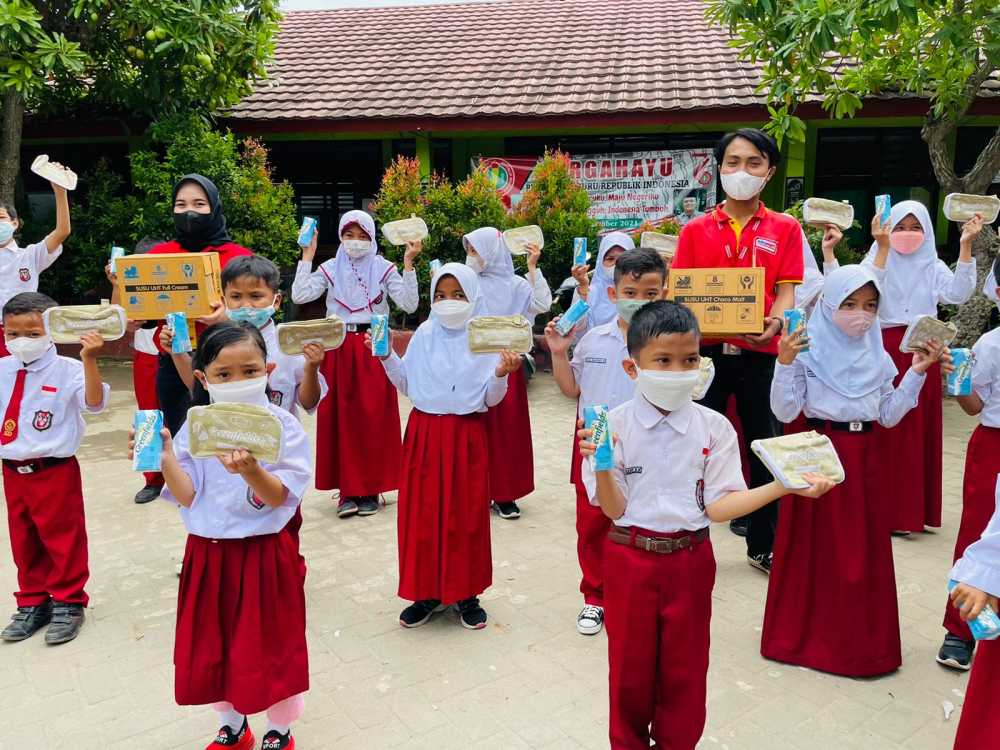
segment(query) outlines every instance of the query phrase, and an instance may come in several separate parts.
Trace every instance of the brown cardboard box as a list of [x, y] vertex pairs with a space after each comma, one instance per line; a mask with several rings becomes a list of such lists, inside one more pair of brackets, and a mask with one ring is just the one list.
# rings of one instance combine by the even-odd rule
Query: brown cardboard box
[[117, 259], [116, 264], [121, 306], [125, 308], [128, 318], [134, 320], [162, 320], [169, 312], [185, 312], [190, 319], [212, 314], [212, 303], [222, 301], [219, 254], [214, 252], [192, 253], [128, 255]]
[[700, 269], [671, 269], [669, 277], [668, 298], [685, 305], [691, 309], [697, 318], [703, 335], [713, 337], [744, 334], [758, 334], [764, 331], [764, 290], [765, 272], [763, 268], [704, 268]]

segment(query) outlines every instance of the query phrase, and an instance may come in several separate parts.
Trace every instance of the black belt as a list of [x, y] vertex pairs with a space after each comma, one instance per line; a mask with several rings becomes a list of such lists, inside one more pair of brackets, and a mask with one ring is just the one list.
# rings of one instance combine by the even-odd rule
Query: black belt
[[370, 327], [370, 323], [345, 323], [345, 330], [349, 333], [361, 333], [369, 331]]
[[829, 420], [812, 418], [807, 418], [806, 422], [808, 426], [821, 429], [827, 429], [855, 433], [866, 433], [871, 431], [875, 423], [871, 421], [838, 422]]
[[64, 463], [70, 460], [71, 457], [51, 457], [47, 458], [39, 458], [21, 461], [8, 459], [3, 459], [3, 466], [20, 474], [32, 474]]

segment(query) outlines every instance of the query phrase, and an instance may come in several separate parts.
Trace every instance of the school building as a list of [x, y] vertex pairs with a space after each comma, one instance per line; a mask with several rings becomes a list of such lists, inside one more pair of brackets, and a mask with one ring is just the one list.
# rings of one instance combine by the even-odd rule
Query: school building
[[[709, 26], [703, 0], [509, 0], [483, 3], [292, 12], [284, 17], [270, 79], [220, 120], [237, 133], [258, 136], [268, 144], [277, 177], [293, 183], [302, 214], [320, 216], [322, 234], [333, 237], [338, 216], [348, 208], [364, 208], [377, 191], [384, 168], [400, 153], [418, 158], [425, 173], [434, 170], [458, 179], [466, 175], [475, 157], [531, 157], [557, 146], [574, 155], [709, 148], [723, 132], [742, 126], [760, 126], [768, 117], [756, 67], [739, 59], [725, 29]], [[763, 197], [770, 206], [783, 207], [810, 194], [852, 201], [863, 224], [870, 220], [874, 195], [889, 192], [895, 201], [912, 197], [940, 207], [941, 196], [919, 130], [928, 103], [917, 98], [887, 96], [866, 103], [857, 119], [830, 121], [817, 102], [804, 105], [797, 113], [809, 123], [806, 142], [786, 144], [786, 160]], [[130, 137], [113, 124], [60, 123], [36, 126], [29, 122], [25, 131], [23, 165], [44, 146], [82, 172], [90, 156], [107, 155], [124, 166]], [[1000, 123], [1000, 81], [974, 105], [952, 146], [957, 170], [966, 170]], [[24, 166], [28, 191], [46, 192]], [[947, 222], [940, 221], [939, 241], [947, 240]]]

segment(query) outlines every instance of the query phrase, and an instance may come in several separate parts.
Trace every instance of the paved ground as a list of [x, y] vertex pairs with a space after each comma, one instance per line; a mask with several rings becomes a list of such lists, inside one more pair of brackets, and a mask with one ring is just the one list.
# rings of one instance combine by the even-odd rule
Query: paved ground
[[[417, 631], [403, 631], [397, 623], [394, 497], [376, 518], [338, 521], [327, 496], [311, 491], [304, 505], [303, 549], [310, 567], [307, 586], [312, 687], [296, 736], [302, 750], [341, 748], [606, 748], [606, 645], [603, 636], [588, 638], [575, 633], [575, 617], [579, 609], [573, 495], [567, 481], [572, 404], [561, 397], [549, 376], [539, 376], [531, 385], [538, 490], [524, 502], [521, 521], [493, 520], [494, 584], [484, 597], [491, 624], [484, 632], [465, 631], [448, 615]], [[211, 710], [173, 705], [171, 654], [178, 564], [185, 534], [175, 510], [163, 502], [139, 507], [130, 501], [139, 481], [123, 456], [132, 407], [128, 369], [113, 365], [107, 372], [114, 389], [111, 412], [93, 420], [81, 451], [91, 544], [91, 605], [87, 626], [75, 643], [48, 649], [40, 638], [0, 648], [0, 750], [27, 748], [203, 748], [216, 728]], [[723, 750], [951, 748], [959, 711], [946, 720], [943, 703], [961, 706], [966, 678], [942, 670], [932, 661], [940, 642], [944, 584], [957, 525], [965, 444], [974, 422], [946, 403], [945, 530], [895, 542], [905, 664], [896, 675], [876, 680], [848, 680], [763, 661], [758, 652], [766, 579], [745, 564], [743, 543], [722, 527], [712, 530], [719, 562], [715, 599], [708, 727], [700, 747]], [[8, 552], [0, 552], [0, 592], [14, 591], [16, 578]], [[252, 722], [260, 737], [263, 716]]]

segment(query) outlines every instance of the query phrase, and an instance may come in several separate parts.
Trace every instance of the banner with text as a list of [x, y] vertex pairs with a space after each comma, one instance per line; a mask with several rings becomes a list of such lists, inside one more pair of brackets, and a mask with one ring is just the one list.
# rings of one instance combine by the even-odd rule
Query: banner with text
[[[645, 221], [657, 222], [672, 216], [682, 224], [716, 204], [716, 163], [711, 149], [696, 149], [571, 156], [571, 169], [574, 176], [588, 192], [591, 200], [590, 215], [599, 221], [606, 231], [635, 229]], [[523, 191], [530, 187], [538, 159], [519, 157], [489, 157], [478, 160], [485, 167], [507, 207], [517, 206]]]

